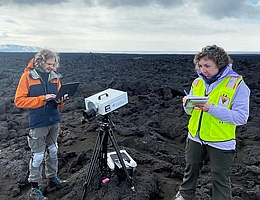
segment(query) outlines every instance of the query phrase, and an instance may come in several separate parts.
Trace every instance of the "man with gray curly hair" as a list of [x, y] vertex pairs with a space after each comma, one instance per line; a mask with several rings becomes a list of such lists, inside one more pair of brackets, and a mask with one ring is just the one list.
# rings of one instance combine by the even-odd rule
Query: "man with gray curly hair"
[[[236, 147], [236, 136], [235, 131], [237, 126], [246, 124], [249, 116], [249, 103], [250, 91], [243, 79], [242, 76], [233, 71], [232, 66], [233, 61], [225, 51], [224, 49], [216, 45], [211, 45], [203, 48], [194, 58], [195, 69], [197, 70], [198, 77], [193, 82], [188, 96], [184, 96], [183, 101], [184, 111], [191, 116], [188, 125], [188, 135], [186, 143], [185, 153], [186, 167], [185, 166], [183, 181], [174, 200], [189, 200], [194, 199], [200, 170], [207, 157], [209, 164], [212, 180], [212, 198], [215, 200], [232, 200], [231, 192], [230, 171], [235, 157]], [[190, 96], [205, 96], [209, 98], [208, 102], [200, 103], [193, 105], [189, 102]]]
[[21, 77], [16, 92], [14, 102], [17, 107], [29, 110], [28, 111], [30, 129], [27, 137], [29, 146], [31, 150], [32, 154], [29, 166], [29, 175], [28, 180], [30, 183], [32, 188], [29, 192], [29, 200], [47, 200], [48, 198], [44, 197], [39, 187], [39, 183], [42, 178], [42, 163], [45, 158], [45, 172], [46, 176], [49, 180], [48, 184], [50, 188], [60, 189], [68, 185], [67, 181], [62, 181], [57, 177], [58, 167], [58, 161], [57, 154], [58, 150], [57, 139], [60, 129], [60, 117], [59, 108], [63, 107], [66, 97], [62, 97], [61, 99], [55, 99], [58, 92], [61, 86], [60, 79], [62, 76], [56, 71], [59, 66], [59, 58], [57, 54], [50, 50], [46, 49], [41, 49], [29, 63]]

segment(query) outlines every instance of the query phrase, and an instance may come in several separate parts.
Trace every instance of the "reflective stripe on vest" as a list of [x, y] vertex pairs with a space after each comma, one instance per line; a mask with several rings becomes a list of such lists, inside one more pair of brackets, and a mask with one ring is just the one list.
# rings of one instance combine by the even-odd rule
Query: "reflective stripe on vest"
[[[203, 141], [216, 142], [225, 141], [235, 139], [235, 132], [236, 126], [232, 124], [222, 121], [218, 119], [206, 112], [196, 109], [193, 109], [191, 117], [189, 121], [188, 128], [190, 133], [194, 138], [197, 134]], [[216, 86], [211, 92], [208, 96], [209, 98], [209, 103], [219, 106], [225, 107], [231, 110], [231, 103], [237, 87], [242, 79], [233, 77], [227, 77]], [[198, 78], [194, 81], [192, 85], [193, 89], [193, 95], [200, 96], [205, 96], [205, 90], [206, 90], [203, 79]]]

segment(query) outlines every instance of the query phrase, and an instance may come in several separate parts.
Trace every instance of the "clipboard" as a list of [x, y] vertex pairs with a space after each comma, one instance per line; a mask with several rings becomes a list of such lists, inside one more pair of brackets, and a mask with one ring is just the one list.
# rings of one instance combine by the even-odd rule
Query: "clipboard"
[[56, 99], [60, 99], [61, 98], [65, 95], [69, 96], [73, 96], [77, 90], [78, 86], [79, 86], [79, 82], [71, 82], [73, 83], [68, 83], [62, 84], [60, 90], [59, 89], [57, 96], [56, 94]]
[[187, 98], [187, 102], [186, 107], [193, 107], [197, 104], [204, 104], [208, 102], [209, 98], [210, 97], [200, 96], [196, 96], [188, 95]]

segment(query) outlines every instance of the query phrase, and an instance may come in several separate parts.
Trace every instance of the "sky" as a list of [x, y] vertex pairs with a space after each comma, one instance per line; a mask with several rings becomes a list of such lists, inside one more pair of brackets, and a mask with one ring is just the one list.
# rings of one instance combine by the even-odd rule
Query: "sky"
[[215, 44], [222, 47], [227, 51], [256, 51], [260, 52], [260, 4], [259, 0], [0, 0], [0, 11], [1, 15], [0, 22], [0, 44], [12, 44], [28, 46], [37, 46], [43, 48], [47, 48], [61, 52], [111, 52], [134, 51], [200, 51], [202, 47], [209, 45]]

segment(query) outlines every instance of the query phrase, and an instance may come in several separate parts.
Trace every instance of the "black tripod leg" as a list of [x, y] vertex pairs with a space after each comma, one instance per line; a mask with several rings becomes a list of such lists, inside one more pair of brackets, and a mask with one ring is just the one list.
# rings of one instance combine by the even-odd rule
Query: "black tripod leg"
[[108, 135], [106, 130], [106, 126], [104, 126], [102, 130], [103, 131], [102, 133], [102, 137], [103, 135], [101, 144], [102, 146], [102, 150], [99, 155], [100, 157], [99, 161], [99, 165], [102, 170], [102, 172], [105, 172], [106, 174], [107, 170], [107, 166], [108, 168], [107, 161], [107, 151], [108, 139]]
[[[84, 187], [84, 188], [81, 200], [84, 200], [85, 195], [86, 191], [90, 184], [93, 177], [94, 169], [96, 163], [97, 165], [97, 160], [100, 159], [101, 148], [104, 148], [104, 139], [106, 136], [101, 130], [97, 138], [94, 149], [95, 149], [93, 153], [91, 158], [91, 162], [87, 176], [86, 180], [83, 185]], [[101, 167], [100, 165], [99, 167]]]
[[128, 181], [130, 183], [131, 187], [131, 189], [134, 191], [135, 190], [132, 182], [132, 178], [131, 178], [124, 162], [122, 156], [120, 152], [120, 150], [116, 141], [115, 137], [114, 137], [112, 129], [109, 130], [109, 135], [112, 143], [119, 159], [120, 163], [122, 166]]

